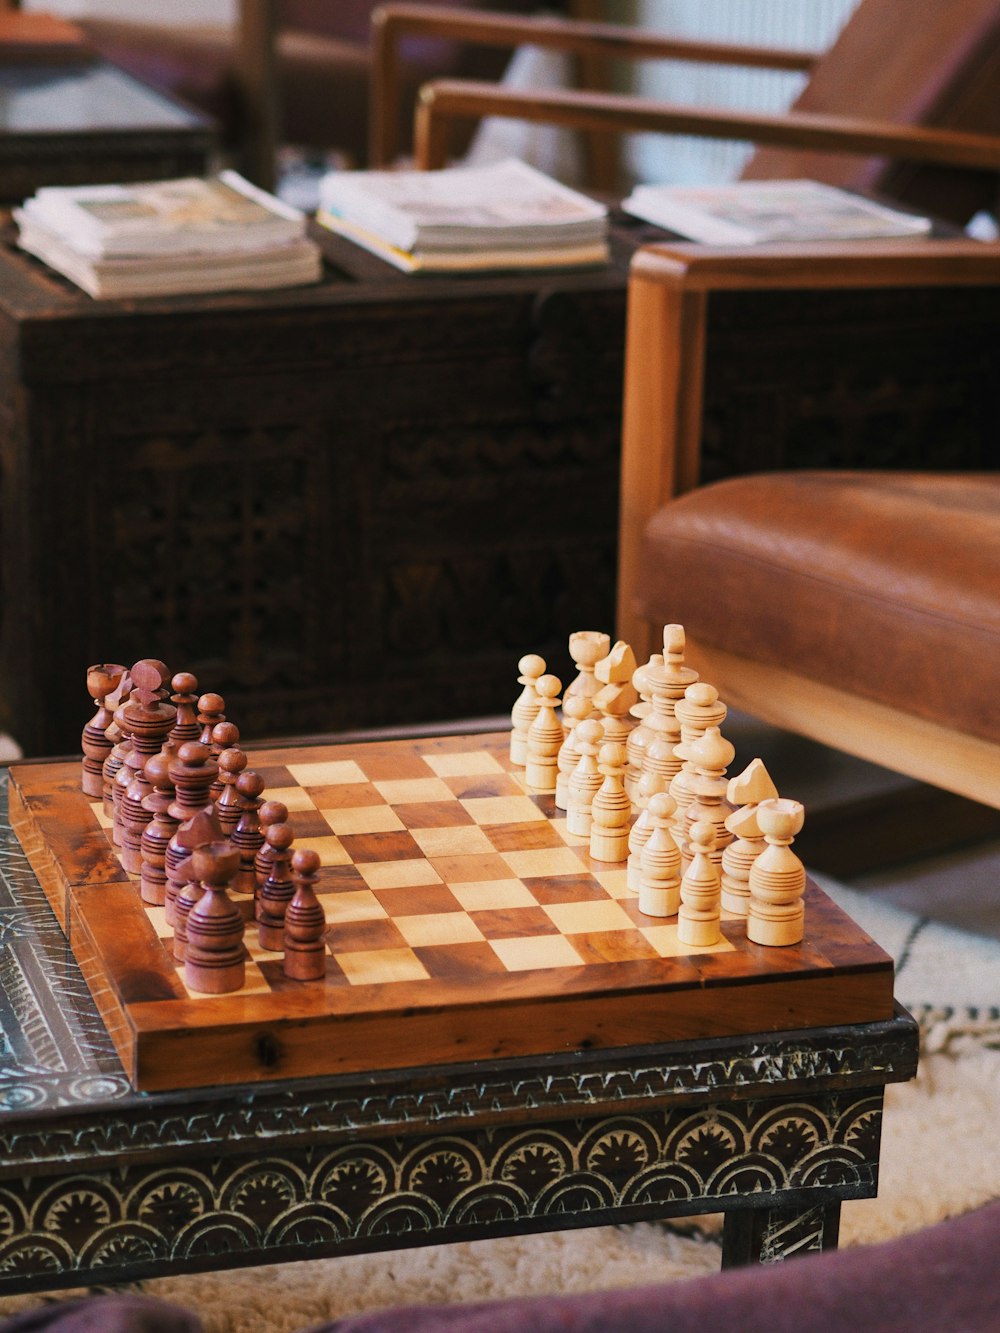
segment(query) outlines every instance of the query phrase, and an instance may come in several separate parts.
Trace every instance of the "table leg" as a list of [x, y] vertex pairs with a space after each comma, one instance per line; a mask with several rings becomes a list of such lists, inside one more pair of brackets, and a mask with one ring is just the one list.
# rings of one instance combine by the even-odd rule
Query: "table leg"
[[779, 1262], [797, 1255], [837, 1249], [839, 1234], [840, 1200], [779, 1208], [735, 1209], [725, 1212], [722, 1263], [723, 1268]]

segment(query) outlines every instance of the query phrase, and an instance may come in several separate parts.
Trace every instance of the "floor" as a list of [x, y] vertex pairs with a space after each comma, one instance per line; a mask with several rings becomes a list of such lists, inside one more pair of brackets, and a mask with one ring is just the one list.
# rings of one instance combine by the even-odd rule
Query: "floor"
[[[923, 917], [1000, 940], [1000, 839], [971, 844], [945, 855], [902, 861], [884, 870], [846, 877], [844, 882], [877, 898]], [[782, 794], [802, 800], [807, 812], [817, 805], [884, 793], [902, 785], [905, 780], [881, 768], [828, 749], [810, 741], [774, 730], [748, 716], [731, 714], [724, 731], [737, 748], [737, 765], [759, 754]]]

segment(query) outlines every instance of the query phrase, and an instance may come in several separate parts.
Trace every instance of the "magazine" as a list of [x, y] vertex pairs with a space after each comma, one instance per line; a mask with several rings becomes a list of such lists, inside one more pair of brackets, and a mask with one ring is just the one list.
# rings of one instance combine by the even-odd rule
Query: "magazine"
[[454, 246], [435, 249], [405, 251], [388, 243], [366, 229], [321, 210], [315, 217], [318, 222], [405, 272], [414, 273], [449, 273], [519, 271], [528, 269], [589, 267], [607, 263], [609, 258], [608, 246], [605, 240], [575, 244], [544, 246], [519, 245], [505, 248], [493, 245], [460, 249]]
[[426, 172], [412, 170], [327, 173], [320, 185], [319, 220], [348, 223], [400, 252], [420, 255], [425, 264], [431, 252], [471, 252], [520, 247], [548, 250], [603, 243], [607, 233], [607, 209], [602, 205], [514, 158], [497, 164], [481, 167], [456, 167]]
[[62, 238], [78, 253], [97, 259], [137, 255], [249, 251], [303, 237], [306, 223], [304, 214], [254, 186], [232, 171], [223, 171], [217, 178], [205, 179], [194, 177], [129, 185], [102, 185], [40, 188], [20, 209], [21, 217]]
[[698, 187], [665, 185], [638, 185], [621, 205], [625, 212], [691, 239], [709, 244], [752, 245], [775, 241], [835, 240], [926, 235], [931, 229], [930, 219], [878, 204], [839, 188], [808, 180], [747, 181], [724, 185]]

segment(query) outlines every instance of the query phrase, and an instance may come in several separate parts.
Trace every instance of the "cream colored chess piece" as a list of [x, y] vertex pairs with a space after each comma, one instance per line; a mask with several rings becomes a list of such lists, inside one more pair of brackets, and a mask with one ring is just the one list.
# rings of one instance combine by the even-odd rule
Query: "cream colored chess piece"
[[683, 841], [687, 826], [686, 813], [695, 796], [691, 784], [696, 774], [696, 766], [690, 754], [690, 746], [703, 736], [709, 727], [721, 727], [727, 715], [727, 707], [720, 699], [716, 688], [705, 681], [698, 681], [686, 688], [683, 698], [675, 704], [675, 715], [680, 728], [681, 742], [675, 748], [675, 755], [683, 764], [671, 781], [669, 789], [676, 802], [675, 826], [680, 832]]
[[629, 853], [627, 865], [626, 886], [635, 893], [639, 893], [641, 869], [640, 863], [641, 853], [653, 830], [648, 808], [651, 797], [657, 793], [665, 790], [663, 778], [659, 774], [645, 773], [640, 776], [635, 795], [635, 802], [639, 809], [639, 813], [630, 830], [628, 843]]
[[724, 800], [728, 785], [725, 772], [735, 755], [735, 747], [723, 737], [718, 727], [712, 726], [687, 748], [694, 772], [688, 783], [694, 798], [688, 806], [685, 816], [685, 826], [680, 842], [683, 863], [687, 865], [691, 858], [687, 847], [694, 823], [707, 820], [714, 826], [716, 835], [711, 856], [713, 863], [720, 868], [724, 847], [733, 840], [733, 835], [725, 828], [725, 820], [732, 811], [730, 806]]
[[682, 698], [687, 687], [698, 680], [698, 672], [684, 665], [685, 636], [683, 626], [668, 623], [663, 630], [664, 651], [662, 664], [653, 663], [647, 664], [646, 677], [651, 696], [651, 710], [645, 722], [651, 733], [643, 759], [643, 771], [657, 773], [663, 778], [667, 788], [682, 762], [673, 752], [680, 741], [680, 728], [675, 715], [676, 702]]
[[604, 776], [604, 781], [594, 796], [591, 807], [590, 856], [596, 860], [607, 863], [625, 862], [628, 852], [628, 839], [631, 814], [631, 804], [623, 783], [626, 761], [626, 748], [619, 742], [607, 741], [600, 748], [598, 759], [599, 770]]
[[806, 879], [804, 866], [790, 845], [804, 824], [804, 808], [799, 802], [783, 798], [763, 800], [755, 807], [755, 817], [767, 843], [765, 850], [756, 858], [749, 872], [750, 899], [747, 923], [747, 936], [753, 943], [779, 947], [798, 943], [804, 935], [804, 907], [802, 901]]
[[635, 803], [638, 784], [642, 774], [645, 751], [652, 736], [647, 720], [652, 710], [650, 686], [646, 676], [650, 666], [663, 666], [663, 655], [658, 653], [650, 656], [648, 662], [638, 667], [632, 677], [632, 683], [639, 695], [639, 702], [632, 705], [630, 712], [636, 722], [627, 738], [627, 764], [624, 786], [631, 800]]
[[569, 636], [569, 652], [578, 670], [578, 674], [568, 685], [564, 693], [564, 709], [567, 700], [578, 695], [591, 699], [599, 690], [602, 684], [596, 678], [594, 672], [595, 664], [608, 655], [611, 645], [610, 636], [604, 632], [594, 631], [577, 631]]
[[511, 713], [512, 726], [509, 755], [511, 763], [524, 768], [527, 758], [527, 733], [538, 712], [539, 704], [535, 682], [545, 673], [546, 667], [544, 659], [536, 654], [527, 654], [520, 659], [518, 681], [524, 687], [514, 704]]
[[680, 854], [671, 832], [671, 823], [675, 804], [667, 791], [653, 793], [649, 802], [648, 811], [653, 830], [640, 855], [640, 867], [639, 910], [645, 915], [657, 917], [670, 917], [677, 913], [680, 903], [681, 864]]
[[749, 875], [753, 863], [767, 846], [756, 819], [756, 806], [760, 801], [777, 798], [778, 792], [761, 759], [755, 758], [742, 773], [730, 779], [726, 795], [727, 801], [737, 808], [726, 818], [725, 826], [735, 839], [724, 848], [722, 859], [722, 906], [727, 912], [746, 917], [749, 904]]
[[682, 877], [678, 918], [678, 937], [681, 943], [693, 947], [708, 947], [722, 940], [721, 923], [721, 887], [719, 870], [712, 858], [716, 839], [716, 826], [707, 820], [698, 820], [690, 827], [688, 841], [691, 854], [690, 864]]
[[558, 697], [562, 682], [555, 675], [545, 674], [538, 679], [535, 686], [539, 702], [539, 710], [529, 729], [526, 744], [526, 764], [525, 781], [529, 790], [538, 794], [555, 792], [558, 770], [558, 754], [563, 741], [563, 731], [561, 722], [555, 711], [560, 702]]
[[576, 729], [577, 745], [580, 751], [580, 758], [569, 781], [566, 832], [571, 835], [587, 839], [590, 835], [592, 814], [591, 810], [593, 798], [602, 784], [603, 779], [597, 764], [597, 755], [604, 736], [603, 728], [600, 721], [592, 717], [581, 722]]
[[595, 709], [602, 717], [606, 739], [625, 745], [632, 727], [629, 717], [631, 709], [639, 697], [632, 681], [637, 666], [633, 651], [624, 641], [618, 640], [608, 655], [595, 665], [595, 675], [602, 687], [594, 697], [593, 701]]
[[560, 748], [557, 758], [558, 770], [554, 802], [557, 808], [564, 811], [568, 809], [569, 793], [569, 782], [580, 756], [580, 752], [577, 746], [576, 729], [579, 724], [593, 713], [592, 697], [581, 692], [573, 695], [564, 694], [562, 708], [564, 728], [569, 723], [569, 728]]

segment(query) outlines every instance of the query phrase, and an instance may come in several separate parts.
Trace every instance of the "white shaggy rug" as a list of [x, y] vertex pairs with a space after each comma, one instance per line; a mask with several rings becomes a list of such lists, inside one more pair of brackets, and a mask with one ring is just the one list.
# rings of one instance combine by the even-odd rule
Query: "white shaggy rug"
[[[840, 1244], [862, 1245], [908, 1233], [1000, 1196], [1000, 1010], [1000, 943], [924, 921], [824, 880], [822, 885], [897, 959], [897, 997], [921, 1020], [924, 1048], [917, 1080], [887, 1088], [879, 1198], [843, 1205]], [[467, 1302], [511, 1295], [578, 1291], [684, 1278], [718, 1270], [720, 1260], [721, 1218], [703, 1217], [668, 1226], [649, 1224], [423, 1248], [413, 1250], [156, 1280], [142, 1284], [142, 1290], [196, 1310], [211, 1333], [290, 1333], [338, 1316], [407, 1303]], [[0, 1299], [0, 1316], [59, 1296]]]

